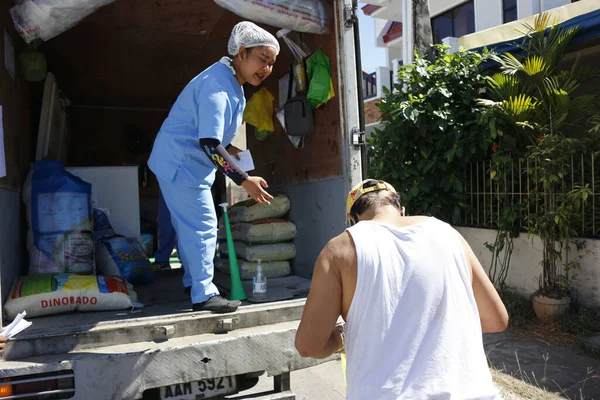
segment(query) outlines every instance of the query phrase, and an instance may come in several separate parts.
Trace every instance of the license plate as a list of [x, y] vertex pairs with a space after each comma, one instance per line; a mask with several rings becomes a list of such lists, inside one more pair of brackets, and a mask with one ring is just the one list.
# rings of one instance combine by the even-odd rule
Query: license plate
[[213, 378], [162, 387], [160, 390], [162, 400], [186, 400], [209, 399], [216, 396], [221, 396], [236, 393], [236, 377], [222, 377], [220, 378]]

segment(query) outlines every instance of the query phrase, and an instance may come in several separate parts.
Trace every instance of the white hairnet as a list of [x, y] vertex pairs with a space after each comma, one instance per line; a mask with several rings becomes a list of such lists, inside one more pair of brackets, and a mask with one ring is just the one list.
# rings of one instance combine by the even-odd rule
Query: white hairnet
[[273, 47], [278, 55], [280, 51], [280, 46], [278, 40], [271, 34], [262, 28], [253, 23], [248, 21], [243, 21], [234, 26], [228, 44], [228, 51], [231, 56], [237, 55], [241, 47], [249, 48], [261, 46], [266, 46]]

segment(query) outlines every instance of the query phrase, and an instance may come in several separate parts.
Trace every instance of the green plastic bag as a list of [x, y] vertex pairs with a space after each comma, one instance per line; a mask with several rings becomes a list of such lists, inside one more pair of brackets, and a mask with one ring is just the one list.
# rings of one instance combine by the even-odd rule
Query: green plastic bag
[[329, 58], [320, 47], [313, 55], [306, 60], [307, 72], [309, 79], [309, 87], [307, 95], [308, 101], [311, 107], [315, 109], [329, 101], [335, 94], [331, 77], [331, 67]]

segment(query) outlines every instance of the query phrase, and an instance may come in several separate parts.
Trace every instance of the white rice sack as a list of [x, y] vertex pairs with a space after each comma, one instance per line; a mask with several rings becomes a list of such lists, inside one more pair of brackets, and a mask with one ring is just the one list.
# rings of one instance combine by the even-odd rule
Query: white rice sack
[[[263, 273], [267, 279], [284, 277], [291, 274], [291, 267], [289, 261], [272, 261], [262, 262], [261, 263]], [[238, 262], [239, 271], [242, 280], [251, 281], [256, 274], [256, 269], [259, 262], [248, 261], [239, 259]], [[230, 262], [226, 259], [215, 261], [215, 265], [218, 270], [227, 274], [230, 274]]]
[[267, 219], [280, 218], [288, 212], [291, 207], [289, 198], [284, 195], [277, 195], [271, 200], [269, 205], [257, 203], [254, 199], [249, 199], [235, 204], [228, 209], [229, 220], [231, 224], [239, 222], [249, 222]]
[[[295, 224], [289, 221], [280, 219], [274, 220], [264, 220], [249, 222], [244, 222], [236, 223], [231, 226], [231, 230], [233, 239], [250, 243], [273, 243], [289, 241], [295, 238], [297, 234], [297, 229]], [[226, 239], [226, 230], [224, 226], [220, 226], [218, 233], [219, 239]]]
[[[293, 259], [296, 255], [296, 247], [292, 242], [268, 244], [250, 245], [239, 241], [235, 241], [234, 244], [236, 255], [247, 261], [255, 261], [259, 260], [264, 261], [281, 261]], [[226, 244], [223, 249], [219, 250], [225, 254], [229, 254]]]
[[4, 309], [6, 315], [11, 319], [15, 318], [19, 312], [26, 311], [28, 317], [32, 317], [76, 311], [93, 311], [126, 309], [132, 307], [132, 300], [137, 297], [134, 292], [130, 294], [131, 288], [123, 278], [111, 276], [95, 276], [66, 274], [44, 274], [21, 277], [17, 279], [7, 300]]
[[245, 19], [260, 23], [268, 24], [275, 27], [284, 28], [300, 32], [319, 34], [327, 33], [330, 18], [327, 14], [323, 0], [214, 0], [218, 5], [232, 12]]

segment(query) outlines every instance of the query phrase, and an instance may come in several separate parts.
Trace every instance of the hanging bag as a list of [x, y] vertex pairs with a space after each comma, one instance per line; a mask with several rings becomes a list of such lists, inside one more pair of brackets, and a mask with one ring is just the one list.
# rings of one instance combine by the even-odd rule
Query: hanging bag
[[290, 136], [306, 136], [312, 134], [314, 131], [314, 121], [312, 111], [307, 98], [305, 95], [297, 95], [292, 98], [294, 78], [294, 66], [292, 65], [290, 72], [288, 91], [288, 99], [283, 107], [284, 111], [284, 117], [286, 134]]

